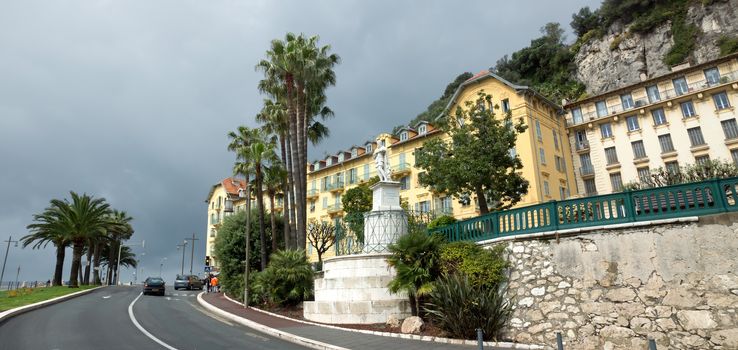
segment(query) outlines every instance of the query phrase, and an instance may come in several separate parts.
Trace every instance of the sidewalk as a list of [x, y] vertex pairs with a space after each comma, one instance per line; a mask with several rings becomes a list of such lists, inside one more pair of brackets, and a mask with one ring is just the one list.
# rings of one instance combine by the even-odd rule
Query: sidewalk
[[[269, 315], [255, 310], [244, 308], [240, 305], [228, 300], [220, 293], [206, 293], [201, 296], [204, 301], [221, 310], [274, 329], [297, 336], [344, 348], [361, 350], [382, 349], [424, 350], [441, 349], [456, 349], [467, 350], [478, 349], [477, 345], [458, 345], [419, 340], [404, 339], [396, 337], [390, 337], [343, 330], [307, 324]], [[493, 347], [485, 346], [485, 349], [518, 349], [527, 348], [527, 346]]]

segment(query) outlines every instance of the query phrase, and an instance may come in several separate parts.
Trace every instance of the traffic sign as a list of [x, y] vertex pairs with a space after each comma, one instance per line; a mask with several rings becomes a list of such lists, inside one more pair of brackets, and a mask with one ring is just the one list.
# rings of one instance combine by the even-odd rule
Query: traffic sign
[[204, 272], [211, 272], [211, 266], [205, 266], [204, 268]]

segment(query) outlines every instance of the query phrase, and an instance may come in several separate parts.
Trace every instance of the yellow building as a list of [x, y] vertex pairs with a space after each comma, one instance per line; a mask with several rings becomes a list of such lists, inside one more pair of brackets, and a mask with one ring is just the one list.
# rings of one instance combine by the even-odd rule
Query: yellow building
[[702, 162], [711, 159], [718, 159], [738, 161], [738, 129], [735, 106], [738, 101], [738, 54], [732, 54], [716, 60], [693, 66], [685, 65], [674, 67], [670, 73], [566, 105], [569, 142], [576, 151], [574, 162], [577, 169], [577, 185], [581, 192], [590, 195], [621, 191], [623, 185], [648, 176], [651, 170], [662, 167], [674, 171], [680, 166]]
[[[381, 134], [375, 139], [339, 152], [309, 165], [307, 177], [307, 220], [330, 221], [342, 217], [341, 198], [344, 191], [377, 175], [372, 154], [379, 141], [385, 140], [392, 178], [401, 183], [401, 200], [406, 201], [411, 209], [420, 212], [429, 212], [448, 214], [460, 219], [478, 216], [479, 212], [475, 197], [466, 205], [445, 194], [434, 193], [418, 184], [418, 174], [422, 171], [415, 167], [414, 151], [422, 146], [427, 139], [447, 136], [429, 122], [421, 122], [416, 125], [403, 128], [394, 135]], [[533, 204], [555, 199], [564, 199], [576, 193], [574, 182], [570, 145], [566, 141], [565, 124], [561, 108], [529, 88], [513, 84], [488, 71], [483, 71], [460, 85], [446, 109], [452, 110], [470, 100], [475, 101], [480, 90], [492, 96], [493, 102], [500, 107], [496, 114], [501, 117], [510, 110], [514, 119], [522, 118], [528, 126], [527, 130], [519, 136], [514, 150], [521, 158], [523, 164], [522, 175], [531, 183], [527, 194], [517, 206]], [[313, 260], [317, 260], [317, 255], [308, 243], [307, 251]], [[333, 251], [328, 251], [325, 256], [332, 256]]]
[[207, 215], [206, 236], [205, 240], [206, 244], [206, 256], [210, 257], [211, 266], [218, 266], [217, 257], [215, 254], [214, 245], [218, 230], [223, 220], [226, 216], [231, 215], [236, 211], [245, 209], [245, 199], [239, 197], [239, 193], [244, 190], [245, 186], [244, 180], [231, 177], [224, 179], [212, 186], [207, 198], [204, 202], [208, 204]]

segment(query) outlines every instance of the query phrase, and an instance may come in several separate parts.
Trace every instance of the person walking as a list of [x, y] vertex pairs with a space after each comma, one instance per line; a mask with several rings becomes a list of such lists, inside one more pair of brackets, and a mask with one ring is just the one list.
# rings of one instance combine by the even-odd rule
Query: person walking
[[214, 276], [211, 280], [211, 288], [215, 293], [219, 292], [219, 281], [217, 276]]
[[206, 287], [207, 292], [210, 293], [211, 291], [211, 283], [212, 275], [210, 274], [209, 273], [205, 279]]

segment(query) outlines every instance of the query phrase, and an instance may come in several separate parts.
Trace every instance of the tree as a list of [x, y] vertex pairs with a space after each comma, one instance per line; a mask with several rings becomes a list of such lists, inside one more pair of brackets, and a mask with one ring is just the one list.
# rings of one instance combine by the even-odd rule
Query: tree
[[56, 248], [56, 262], [52, 284], [58, 286], [62, 285], [62, 280], [63, 266], [65, 258], [65, 250], [70, 244], [68, 228], [64, 226], [63, 215], [63, 209], [59, 206], [65, 203], [58, 201], [51, 201], [50, 205], [42, 213], [33, 215], [33, 223], [26, 227], [31, 233], [21, 238], [22, 243], [24, 248], [32, 244], [33, 249], [44, 248], [51, 242]]
[[589, 7], [585, 6], [586, 7], [581, 8], [578, 13], [572, 15], [572, 20], [570, 24], [575, 33], [578, 37], [582, 37], [585, 34], [591, 30], [597, 29], [600, 25], [600, 19], [598, 11], [591, 11]]
[[229, 216], [225, 217], [218, 231], [214, 244], [215, 254], [218, 258], [220, 270], [220, 281], [225, 291], [240, 299], [244, 297], [245, 285], [244, 286], [246, 267], [246, 254], [247, 246], [245, 237], [248, 235], [249, 248], [254, 246], [255, 254], [248, 253], [249, 270], [258, 270], [261, 264], [259, 248], [258, 235], [254, 234], [258, 230], [257, 223], [253, 221], [249, 221], [247, 231], [247, 218], [257, 214], [254, 209], [248, 216], [246, 211], [239, 211]]
[[322, 266], [322, 255], [330, 249], [334, 245], [336, 236], [335, 234], [336, 228], [333, 224], [329, 222], [312, 220], [307, 227], [307, 238], [310, 244], [315, 248], [318, 255], [318, 261], [320, 266]]
[[262, 259], [261, 270], [265, 269], [268, 262], [268, 258], [266, 246], [265, 223], [265, 219], [263, 197], [263, 171], [264, 167], [272, 163], [277, 162], [273, 144], [264, 140], [263, 134], [257, 131], [248, 151], [248, 156], [253, 164], [255, 175], [255, 181], [256, 197], [259, 214], [259, 229]]
[[306, 190], [307, 148], [308, 134], [313, 117], [318, 115], [325, 116], [326, 108], [320, 108], [325, 102], [325, 90], [330, 86], [335, 85], [335, 74], [332, 68], [341, 60], [337, 55], [329, 53], [330, 46], [317, 47], [318, 36], [307, 37], [288, 33], [284, 40], [273, 40], [270, 48], [266, 53], [267, 58], [257, 63], [257, 68], [265, 73], [265, 78], [259, 84], [259, 90], [282, 100], [287, 108], [288, 126], [287, 136], [289, 137], [292, 150], [288, 155], [290, 159], [290, 171], [294, 180], [295, 196], [297, 247], [306, 247]]
[[[363, 244], [364, 240], [364, 214], [372, 209], [372, 200], [373, 195], [370, 187], [379, 181], [379, 176], [374, 176], [367, 181], [356, 186], [346, 191], [342, 196], [342, 207], [345, 213], [344, 218], [344, 222], [348, 225], [348, 229], [356, 235], [356, 239]], [[346, 227], [337, 227], [336, 230], [341, 230]], [[345, 231], [340, 232], [345, 233]]]
[[501, 210], [514, 206], [527, 192], [528, 182], [518, 172], [523, 166], [519, 157], [509, 151], [515, 147], [517, 135], [528, 129], [521, 118], [516, 125], [509, 114], [500, 119], [495, 118], [491, 97], [481, 90], [476, 101], [468, 101], [464, 103], [465, 108], [457, 107], [455, 113], [446, 117], [443, 128], [451, 140], [439, 138], [427, 141], [421, 150], [415, 152], [416, 165], [425, 171], [418, 176], [421, 185], [430, 187], [434, 192], [451, 194], [460, 200], [468, 200], [473, 195], [477, 196], [481, 215], [489, 212], [488, 203], [492, 206], [491, 210]]
[[[275, 208], [275, 198], [282, 188], [282, 184], [286, 181], [286, 172], [281, 163], [275, 163], [265, 169], [264, 175], [265, 173], [263, 184], [270, 201], [270, 216], [272, 243], [272, 252], [277, 251], [278, 250], [277, 241], [277, 234]], [[286, 229], [284, 237], [284, 248], [289, 249], [288, 245], [289, 237], [288, 231]], [[283, 213], [286, 212], [286, 200], [283, 199]]]
[[95, 275], [94, 279], [96, 284], [100, 282], [99, 271], [100, 262], [105, 254], [101, 251], [108, 245], [112, 248], [107, 250], [107, 259], [114, 264], [108, 265], [107, 280], [109, 284], [117, 280], [118, 273], [117, 268], [117, 251], [122, 241], [130, 239], [134, 233], [134, 229], [131, 225], [132, 217], [127, 214], [127, 212], [114, 209], [110, 214], [108, 225], [106, 229], [106, 233], [108, 238], [107, 244], [100, 246], [93, 263], [98, 269], [95, 270]]

